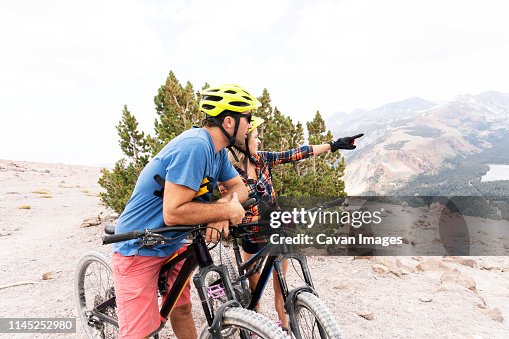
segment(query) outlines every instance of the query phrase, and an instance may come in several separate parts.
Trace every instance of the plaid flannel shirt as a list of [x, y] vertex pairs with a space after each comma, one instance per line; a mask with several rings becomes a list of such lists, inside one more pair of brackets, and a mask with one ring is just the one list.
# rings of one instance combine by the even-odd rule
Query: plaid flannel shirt
[[[252, 221], [254, 216], [260, 216], [260, 203], [270, 206], [276, 202], [276, 198], [272, 183], [271, 168], [276, 165], [298, 161], [302, 160], [314, 155], [312, 146], [302, 146], [297, 148], [281, 152], [274, 152], [260, 151], [255, 155], [250, 155], [249, 158], [254, 164], [256, 173], [258, 174], [258, 181], [248, 178], [247, 173], [243, 170], [235, 166], [248, 190], [248, 198], [256, 198], [257, 203], [247, 207], [245, 216], [242, 223], [247, 223]], [[249, 239], [253, 242], [258, 242], [267, 241], [265, 237], [261, 237]], [[227, 195], [227, 190], [219, 183], [219, 188], [222, 196]]]

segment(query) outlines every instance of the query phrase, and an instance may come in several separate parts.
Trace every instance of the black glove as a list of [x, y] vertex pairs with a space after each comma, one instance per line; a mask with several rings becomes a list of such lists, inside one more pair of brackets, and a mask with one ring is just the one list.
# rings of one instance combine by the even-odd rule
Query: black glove
[[330, 141], [329, 143], [331, 146], [331, 151], [334, 152], [338, 150], [339, 149], [352, 150], [356, 148], [356, 145], [354, 145], [356, 139], [361, 137], [365, 134], [361, 133], [363, 134], [358, 134], [354, 136], [349, 137], [345, 137], [339, 138], [335, 141]]

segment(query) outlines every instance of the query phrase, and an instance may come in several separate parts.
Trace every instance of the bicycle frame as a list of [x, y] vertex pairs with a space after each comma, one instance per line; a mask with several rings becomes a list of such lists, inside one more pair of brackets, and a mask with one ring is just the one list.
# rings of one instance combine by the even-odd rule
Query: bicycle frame
[[208, 298], [205, 280], [207, 274], [213, 271], [219, 274], [224, 283], [225, 290], [228, 300], [234, 300], [233, 288], [228, 276], [223, 267], [214, 265], [203, 236], [197, 231], [193, 231], [194, 235], [192, 243], [187, 246], [186, 250], [171, 258], [163, 264], [159, 276], [159, 287], [163, 292], [166, 285], [168, 275], [178, 262], [185, 260], [169, 292], [160, 309], [160, 318], [161, 322], [160, 326], [152, 335], [157, 334], [165, 325], [171, 312], [184, 289], [194, 270], [199, 266], [200, 270], [193, 278], [193, 282], [197, 291], [209, 326], [213, 325], [214, 318], [216, 315], [212, 310], [210, 298]]
[[[154, 332], [149, 335], [158, 338], [158, 334], [164, 327], [170, 314], [196, 268], [200, 267], [199, 272], [194, 275], [193, 281], [198, 293], [209, 327], [219, 326], [213, 323], [216, 315], [222, 317], [222, 313], [226, 308], [219, 309], [214, 313], [212, 309], [210, 298], [208, 298], [205, 280], [207, 274], [212, 271], [217, 272], [224, 283], [224, 288], [227, 297], [231, 305], [235, 305], [233, 290], [229, 277], [224, 267], [220, 266], [214, 265], [203, 236], [199, 233], [201, 229], [197, 228], [190, 231], [193, 236], [192, 242], [188, 244], [186, 249], [170, 258], [163, 264], [159, 272], [158, 285], [161, 295], [167, 295], [164, 300], [160, 309], [160, 326]], [[92, 310], [92, 314], [101, 320], [112, 324], [118, 327], [118, 322], [114, 319], [102, 313], [105, 308], [115, 303], [115, 295], [113, 297], [98, 305]], [[170, 272], [174, 269], [175, 265], [184, 259], [184, 262], [175, 280], [167, 294], [167, 280]], [[190, 227], [186, 226], [180, 227], [172, 227], [171, 232], [188, 231]], [[167, 231], [171, 231], [166, 228], [164, 229], [156, 229], [151, 231], [156, 233], [162, 230]], [[221, 338], [219, 331], [215, 330], [213, 336]], [[247, 338], [247, 334], [241, 332], [241, 337]]]
[[[232, 239], [236, 262], [239, 271], [240, 281], [244, 295], [244, 300], [250, 300], [248, 305], [243, 305], [248, 309], [254, 311], [262, 296], [273, 269], [276, 273], [276, 277], [282, 293], [286, 311], [290, 319], [291, 329], [296, 339], [301, 339], [300, 329], [296, 325], [296, 317], [294, 305], [295, 299], [300, 292], [307, 291], [316, 295], [310, 272], [307, 263], [306, 257], [292, 252], [291, 246], [285, 245], [276, 245], [270, 242], [257, 252], [250, 259], [243, 263], [236, 235], [236, 230], [232, 229]], [[281, 264], [288, 259], [294, 259], [299, 262], [303, 275], [305, 285], [289, 291]], [[263, 263], [263, 268], [258, 282], [254, 289], [250, 294], [246, 279], [256, 273]], [[320, 325], [319, 330], [322, 336], [324, 336], [324, 332]]]

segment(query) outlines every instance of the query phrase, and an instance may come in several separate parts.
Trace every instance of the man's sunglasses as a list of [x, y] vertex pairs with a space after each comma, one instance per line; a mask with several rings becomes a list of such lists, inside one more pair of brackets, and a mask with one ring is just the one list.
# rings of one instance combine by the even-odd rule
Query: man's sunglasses
[[248, 123], [250, 124], [252, 120], [252, 115], [251, 113], [245, 114], [238, 113], [234, 115], [239, 116], [243, 118], [246, 118]]

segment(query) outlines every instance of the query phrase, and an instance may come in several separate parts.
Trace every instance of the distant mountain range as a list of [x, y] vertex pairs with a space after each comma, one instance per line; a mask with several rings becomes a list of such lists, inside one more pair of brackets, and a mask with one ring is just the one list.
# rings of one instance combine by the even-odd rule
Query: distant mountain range
[[363, 193], [384, 194], [399, 193], [412, 194], [453, 194], [466, 193], [473, 184], [480, 183], [480, 178], [488, 169], [487, 164], [509, 164], [509, 94], [490, 91], [475, 95], [461, 95], [450, 101], [439, 104], [416, 97], [385, 105], [373, 110], [356, 110], [350, 113], [338, 112], [326, 118], [326, 123], [335, 135], [348, 135], [362, 132], [366, 134], [358, 143], [358, 147], [353, 153], [344, 152], [347, 162], [345, 177], [346, 189], [349, 194], [356, 195]]

